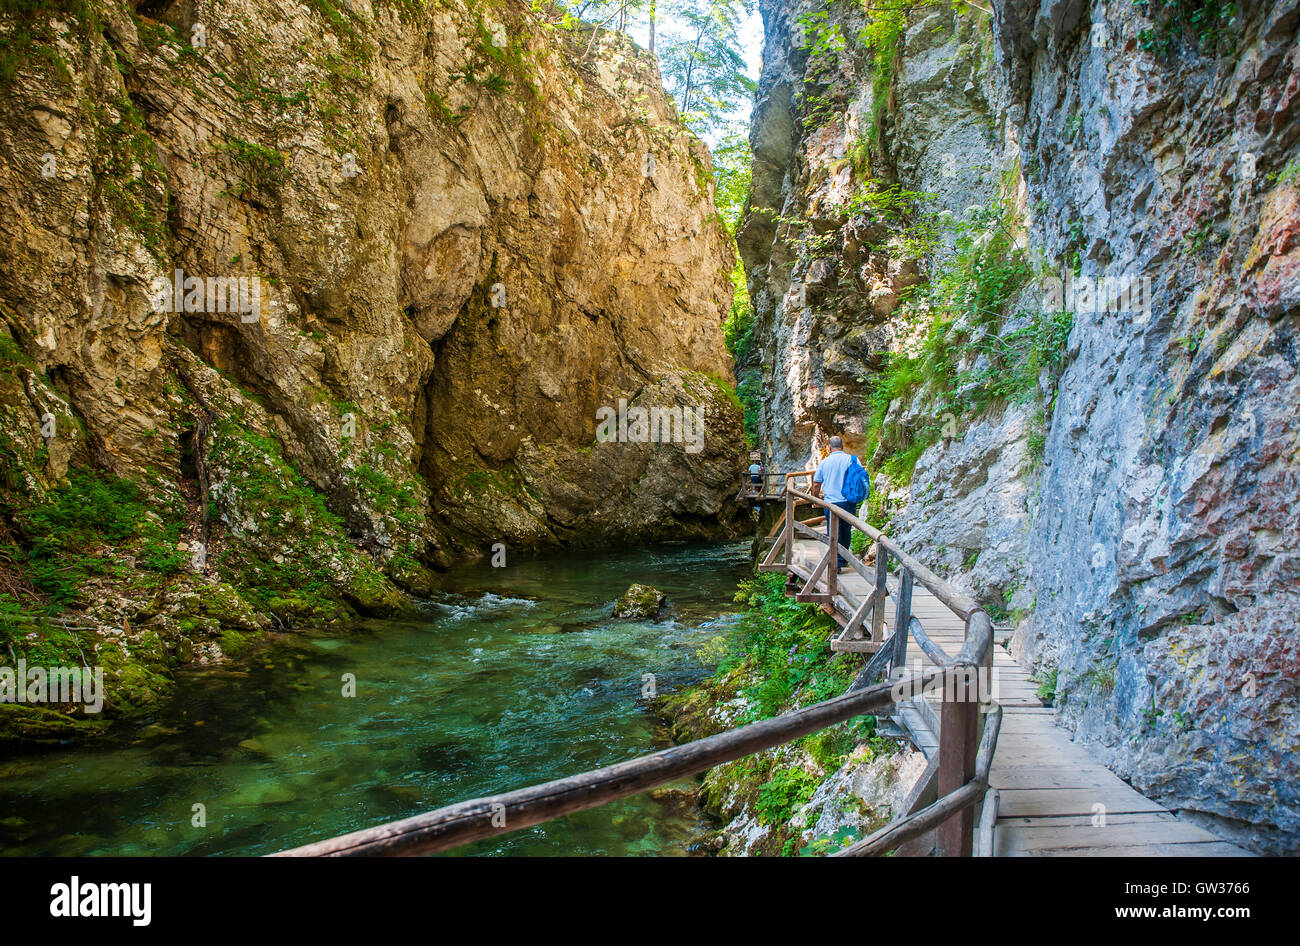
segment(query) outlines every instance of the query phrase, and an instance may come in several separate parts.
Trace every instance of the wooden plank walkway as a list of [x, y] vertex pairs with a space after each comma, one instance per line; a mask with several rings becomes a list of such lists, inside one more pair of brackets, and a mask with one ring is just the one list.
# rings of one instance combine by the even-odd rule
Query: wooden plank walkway
[[[1000, 644], [994, 650], [993, 697], [1003, 706], [1003, 720], [990, 775], [990, 797], [997, 806], [992, 845], [993, 856], [1250, 856], [1245, 851], [1192, 824], [1177, 819], [1170, 811], [1131, 788], [1056, 725], [1052, 712], [1037, 696], [1037, 687]], [[920, 622], [929, 638], [949, 655], [958, 653], [966, 632], [962, 620], [919, 583], [912, 588], [911, 614]], [[940, 693], [931, 693], [924, 699], [901, 705], [894, 719], [929, 758], [938, 746]], [[827, 546], [809, 538], [794, 541], [793, 561], [810, 572], [821, 559]], [[869, 581], [847, 569], [836, 576], [841, 589], [861, 601], [872, 591]], [[907, 669], [936, 667], [909, 634], [906, 662]], [[885, 610], [885, 640], [893, 634], [895, 581], [890, 581], [891, 600]], [[835, 618], [843, 626], [842, 606]]]

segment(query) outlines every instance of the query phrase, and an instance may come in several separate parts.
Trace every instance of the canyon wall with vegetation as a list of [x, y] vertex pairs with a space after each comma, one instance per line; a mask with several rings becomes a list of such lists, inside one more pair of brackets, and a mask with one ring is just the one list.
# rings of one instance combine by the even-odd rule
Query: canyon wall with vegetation
[[[753, 130], [753, 188], [738, 242], [748, 275], [754, 329], [736, 367], [771, 469], [804, 469], [839, 432], [875, 478], [866, 516], [1014, 626], [1013, 651], [1037, 671], [1062, 723], [1140, 791], [1258, 851], [1293, 851], [1300, 833], [1297, 673], [1300, 668], [1300, 537], [1293, 512], [1300, 500], [1300, 357], [1295, 336], [1300, 314], [1300, 51], [1296, 2], [1199, 4], [995, 0], [989, 12], [975, 5], [762, 1], [766, 43]], [[1104, 277], [1101, 305], [1085, 290]]]
[[[508, 557], [556, 546], [734, 535], [743, 432], [721, 325], [731, 303], [732, 248], [714, 212], [709, 152], [680, 122], [652, 59], [622, 36], [541, 18], [525, 3], [398, 0], [335, 2], [3, 1], [0, 118], [6, 144], [0, 151], [0, 465], [0, 632], [7, 661], [105, 668], [109, 692], [104, 717], [71, 716], [64, 707], [2, 705], [0, 736], [54, 740], [157, 705], [178, 666], [216, 662], [265, 629], [339, 622], [402, 610], [433, 586], [433, 569], [494, 549]], [[679, 419], [640, 443], [598, 439], [597, 413], [622, 401]]]

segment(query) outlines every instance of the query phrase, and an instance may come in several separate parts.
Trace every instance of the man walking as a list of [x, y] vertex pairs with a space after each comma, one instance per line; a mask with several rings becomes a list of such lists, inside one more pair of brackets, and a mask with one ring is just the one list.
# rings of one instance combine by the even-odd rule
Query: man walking
[[[813, 478], [812, 494], [856, 516], [863, 495], [854, 498], [846, 496], [846, 476], [858, 460], [843, 451], [843, 439], [837, 435], [829, 439], [830, 453], [819, 464]], [[851, 546], [852, 526], [827, 510], [826, 515], [829, 540], [847, 548]], [[838, 567], [843, 568], [846, 562], [841, 554], [838, 558]]]

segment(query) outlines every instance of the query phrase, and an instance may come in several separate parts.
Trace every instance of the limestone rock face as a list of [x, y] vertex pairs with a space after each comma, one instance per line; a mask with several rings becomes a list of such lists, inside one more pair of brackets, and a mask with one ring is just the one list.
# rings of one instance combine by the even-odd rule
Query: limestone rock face
[[[442, 563], [500, 542], [513, 549], [726, 530], [742, 444], [720, 324], [729, 304], [729, 250], [713, 217], [707, 151], [678, 122], [650, 57], [623, 39], [546, 28], [522, 5], [422, 5], [360, 0], [327, 17], [313, 6], [239, 2], [93, 4], [38, 18], [32, 28], [58, 55], [28, 50], [6, 82], [2, 121], [13, 144], [0, 167], [5, 265], [0, 291], [9, 330], [85, 423], [97, 460], [135, 481], [152, 471], [173, 488], [186, 477], [181, 417], [195, 408], [176, 367], [198, 363], [217, 370], [210, 381], [237, 402], [256, 402], [288, 461], [346, 522], [350, 536], [418, 584], [416, 564]], [[698, 409], [702, 447], [688, 452], [679, 431], [670, 442], [596, 444], [597, 410], [620, 399]], [[199, 280], [251, 278], [259, 311], [217, 311], [200, 289], [197, 305], [156, 304], [153, 289], [177, 272]]]
[[[1058, 212], [1046, 216], [1040, 232], [1048, 255], [1062, 256], [1077, 245], [1085, 272], [1132, 272], [1153, 279], [1150, 312], [1078, 314], [1045, 448], [1036, 520], [1028, 550], [1037, 603], [1023, 646], [1029, 657], [1059, 660], [1058, 703], [1063, 719], [1138, 787], [1176, 806], [1223, 817], [1260, 850], [1295, 850], [1300, 833], [1300, 729], [1295, 686], [1300, 543], [1294, 511], [1300, 498], [1300, 358], [1294, 341], [1300, 321], [1300, 226], [1297, 140], [1300, 132], [1296, 3], [1242, 4], [1235, 25], [1232, 51], [1210, 56], [1189, 50], [1174, 69], [1160, 68], [1137, 44], [1148, 23], [1133, 7], [1109, 11], [1104, 46], [1082, 40], [1103, 17], [1084, 9], [1077, 23], [1066, 22], [1069, 5], [1009, 3], [997, 37], [1024, 148], [1042, 170], [1029, 184], [1031, 199], [1047, 199]], [[1114, 689], [1099, 690], [1093, 667], [1116, 667]], [[1032, 59], [1020, 52], [1032, 33], [1045, 37]], [[1081, 115], [1077, 136], [1060, 115]]]
[[[848, 845], [847, 836], [859, 840], [902, 815], [907, 797], [925, 770], [927, 763], [923, 752], [904, 749], [899, 752], [874, 755], [867, 746], [859, 746], [840, 768], [819, 785], [811, 798], [794, 816], [791, 824], [800, 828], [803, 842], [810, 846], [825, 838], [830, 851]], [[832, 841], [838, 836], [845, 840]]]
[[[431, 569], [502, 546], [509, 554], [568, 545], [732, 535], [742, 508], [732, 501], [742, 466], [743, 432], [720, 323], [729, 309], [731, 254], [713, 208], [709, 153], [679, 122], [651, 57], [622, 37], [541, 21], [527, 4], [354, 0], [340, 4], [142, 0], [126, 3], [62, 1], [0, 15], [3, 153], [0, 157], [0, 397], [5, 417], [3, 501], [17, 521], [59, 487], [71, 466], [108, 472], [140, 488], [172, 550], [167, 566], [186, 603], [227, 592], [251, 599], [221, 611], [275, 627], [390, 611], [432, 587]], [[195, 639], [168, 624], [159, 667], [220, 655], [216, 613], [183, 616]], [[598, 439], [599, 412], [624, 402], [671, 418], [648, 435]], [[160, 599], [105, 591], [102, 633], [153, 618]]]
[[[1150, 20], [1132, 5], [995, 0], [992, 17], [917, 6], [900, 26], [885, 96], [876, 84], [874, 51], [853, 11], [831, 10], [847, 39], [830, 64], [808, 51], [805, 2], [770, 0], [761, 6], [769, 34], [754, 131], [754, 210], [739, 240], [755, 306], [757, 356], [739, 372], [758, 372], [769, 394], [763, 425], [769, 469], [804, 469], [837, 432], [851, 451], [872, 453], [874, 423], [904, 449], [915, 432], [942, 429], [900, 474], [881, 472], [890, 450], [864, 456], [874, 480], [873, 512], [908, 549], [1019, 627], [1012, 646], [1032, 666], [1058, 669], [1057, 707], [1062, 722], [1136, 787], [1261, 851], [1295, 851], [1300, 831], [1296, 675], [1300, 476], [1300, 359], [1294, 342], [1300, 313], [1300, 205], [1297, 14], [1295, 2], [1239, 4], [1230, 39], [1211, 49], [1182, 24]], [[894, 352], [915, 350], [927, 327], [901, 317], [908, 283], [941, 277], [954, 246], [946, 237], [919, 258], [899, 243], [907, 227], [852, 199], [868, 178], [930, 195], [933, 215], [958, 219], [997, 196], [1015, 211], [1017, 244], [1036, 267], [1034, 280], [1010, 297], [1003, 314], [1001, 337], [1033, 326], [1047, 276], [1150, 278], [1150, 305], [1070, 306], [1074, 317], [1056, 364], [1017, 398], [990, 401], [980, 411], [947, 415], [933, 383], [883, 397], [878, 389]], [[974, 354], [959, 361], [947, 401], [973, 398], [989, 364]]]

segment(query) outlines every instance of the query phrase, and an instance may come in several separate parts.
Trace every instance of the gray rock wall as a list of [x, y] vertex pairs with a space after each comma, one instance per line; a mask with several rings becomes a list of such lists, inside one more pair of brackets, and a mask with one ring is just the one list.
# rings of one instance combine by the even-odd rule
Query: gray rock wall
[[[907, 483], [875, 478], [893, 508], [890, 529], [910, 550], [1019, 624], [1014, 645], [1022, 659], [1045, 672], [1056, 669], [1059, 719], [1137, 788], [1261, 850], [1294, 850], [1300, 836], [1298, 662], [1297, 404], [1298, 233], [1296, 3], [1241, 4], [1227, 42], [1212, 52], [1181, 27], [1166, 33], [1130, 4], [995, 2], [992, 19], [974, 11], [954, 17], [947, 4], [912, 7], [900, 39], [879, 138], [865, 162], [844, 163], [871, 108], [872, 50], [856, 39], [840, 54], [833, 94], [841, 118], [835, 129], [818, 128], [791, 93], [812, 75], [788, 25], [804, 7], [773, 0], [762, 7], [769, 34], [754, 140], [765, 165], [752, 202], [788, 218], [824, 216], [822, 243], [801, 242], [789, 227], [749, 225], [743, 240], [769, 393], [764, 421], [773, 468], [803, 466], [833, 432], [863, 447], [872, 387], [889, 353], [918, 337], [887, 296], [905, 286], [908, 260], [871, 231], [880, 221], [826, 213], [825, 206], [869, 177], [934, 195], [934, 208], [958, 215], [1000, 193], [1017, 209], [1037, 277], [1008, 306], [1004, 331], [1024, 324], [1016, 313], [1044, 308], [1044, 276], [1150, 278], [1150, 305], [1103, 312], [1076, 303], [1059, 379], [1044, 371], [1038, 390], [1018, 403], [995, 403], [977, 416], [940, 418], [927, 390], [889, 405], [885, 427], [906, 429], [947, 420], [944, 437], [921, 454]], [[950, 240], [915, 264], [922, 278], [943, 273]], [[836, 4], [830, 15], [856, 28], [858, 14]], [[1173, 37], [1165, 55], [1142, 48], [1163, 35]]]

